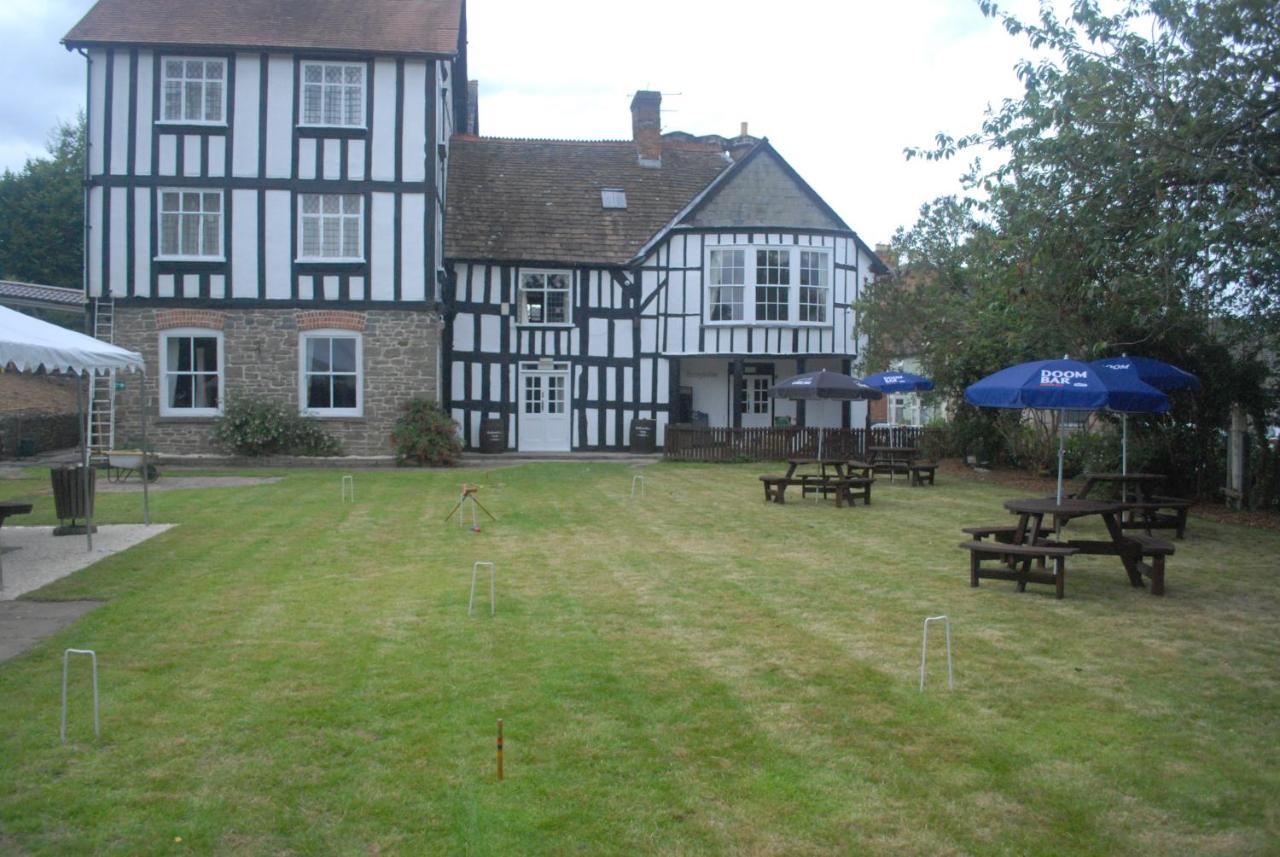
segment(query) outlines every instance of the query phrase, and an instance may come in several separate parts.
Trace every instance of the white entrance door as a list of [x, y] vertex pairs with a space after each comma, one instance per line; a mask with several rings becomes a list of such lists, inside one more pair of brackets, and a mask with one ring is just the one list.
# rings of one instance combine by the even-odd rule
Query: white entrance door
[[774, 379], [772, 375], [753, 374], [745, 376], [743, 380], [743, 398], [740, 404], [742, 415], [741, 425], [745, 428], [759, 427], [763, 428], [772, 426], [771, 399], [768, 391], [773, 385]]
[[569, 406], [569, 364], [555, 363], [546, 368], [542, 363], [521, 364], [520, 379], [520, 407], [518, 437], [518, 450], [523, 451], [569, 451], [571, 447], [571, 414]]

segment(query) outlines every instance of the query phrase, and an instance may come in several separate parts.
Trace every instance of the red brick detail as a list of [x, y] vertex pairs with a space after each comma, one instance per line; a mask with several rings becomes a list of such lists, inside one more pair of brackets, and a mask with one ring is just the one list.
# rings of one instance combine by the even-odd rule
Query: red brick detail
[[305, 331], [321, 329], [337, 329], [363, 332], [366, 324], [366, 317], [364, 313], [348, 311], [332, 310], [304, 311], [297, 313], [297, 323], [299, 331]]
[[156, 326], [158, 330], [162, 330], [178, 328], [198, 328], [220, 330], [224, 329], [226, 318], [226, 313], [210, 310], [182, 309], [156, 310]]

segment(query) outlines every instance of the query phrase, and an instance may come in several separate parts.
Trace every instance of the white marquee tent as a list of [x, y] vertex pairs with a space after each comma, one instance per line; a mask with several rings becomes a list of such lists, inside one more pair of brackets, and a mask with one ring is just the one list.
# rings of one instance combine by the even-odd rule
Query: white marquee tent
[[[4, 307], [0, 307], [0, 370], [13, 366], [19, 371], [44, 371], [83, 375], [114, 370], [145, 371], [144, 359], [139, 354]], [[88, 450], [81, 393], [78, 388], [77, 400], [80, 407], [81, 463], [88, 466]], [[92, 518], [88, 479], [84, 479], [87, 546], [92, 549]], [[147, 479], [143, 478], [144, 523], [150, 524]], [[146, 417], [143, 407], [142, 429], [143, 437], [143, 475], [147, 472], [145, 441]]]

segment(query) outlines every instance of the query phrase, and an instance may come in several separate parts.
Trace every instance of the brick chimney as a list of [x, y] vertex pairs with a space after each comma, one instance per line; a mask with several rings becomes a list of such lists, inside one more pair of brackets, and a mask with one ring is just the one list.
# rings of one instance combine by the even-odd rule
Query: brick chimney
[[468, 109], [465, 132], [470, 135], [479, 135], [478, 101], [479, 95], [479, 82], [476, 80], [471, 80], [467, 82], [468, 92]]
[[662, 142], [660, 120], [661, 93], [656, 91], [637, 91], [631, 104], [633, 123], [633, 140], [636, 146], [640, 164], [644, 166], [661, 167]]

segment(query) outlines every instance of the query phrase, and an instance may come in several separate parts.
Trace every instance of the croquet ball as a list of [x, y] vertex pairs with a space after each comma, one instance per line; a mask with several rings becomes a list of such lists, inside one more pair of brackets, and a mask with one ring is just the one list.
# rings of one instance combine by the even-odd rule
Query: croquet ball
[[475, 526], [471, 528], [473, 533], [479, 533], [481, 532], [481, 528], [479, 526]]

